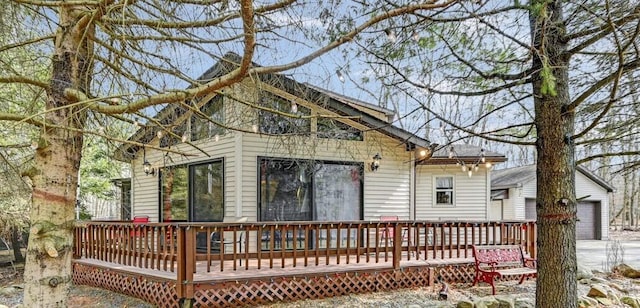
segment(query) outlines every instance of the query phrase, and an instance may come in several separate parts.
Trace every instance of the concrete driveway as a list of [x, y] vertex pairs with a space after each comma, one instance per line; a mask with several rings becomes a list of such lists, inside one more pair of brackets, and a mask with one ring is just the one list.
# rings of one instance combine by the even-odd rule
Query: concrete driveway
[[[614, 241], [590, 240], [577, 240], [576, 245], [577, 263], [589, 269], [594, 270], [604, 271], [607, 260], [607, 249], [610, 251]], [[623, 251], [623, 262], [636, 269], [640, 269], [640, 241], [623, 241], [619, 241]]]

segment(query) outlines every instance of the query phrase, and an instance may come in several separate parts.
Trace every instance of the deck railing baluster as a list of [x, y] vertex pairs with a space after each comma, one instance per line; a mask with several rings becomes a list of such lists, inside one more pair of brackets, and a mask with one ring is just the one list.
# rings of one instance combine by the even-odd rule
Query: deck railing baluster
[[331, 239], [331, 230], [333, 226], [330, 224], [329, 223], [326, 231], [326, 235], [325, 254], [325, 265], [329, 265], [330, 263], [330, 257]]
[[322, 225], [314, 225], [314, 246], [315, 262], [315, 266], [318, 266], [319, 264], [319, 251], [320, 239], [319, 241], [320, 236], [320, 232], [319, 227]]
[[350, 264], [351, 250], [351, 236], [352, 226], [350, 222], [347, 226], [346, 239], [346, 253], [345, 260], [346, 264]]
[[341, 230], [342, 223], [338, 223], [337, 225], [336, 232], [336, 260], [337, 264], [340, 264], [341, 255], [340, 253], [342, 237], [341, 236]]
[[300, 230], [299, 225], [297, 228], [294, 224], [293, 229], [292, 243], [293, 251], [293, 267], [296, 267], [297, 265], [297, 257], [298, 245], [297, 245], [299, 238], [299, 232]]
[[309, 235], [309, 225], [304, 225], [304, 238], [305, 244], [303, 249], [304, 259], [304, 266], [307, 267], [308, 267], [309, 249], [309, 244], [310, 240]]
[[289, 226], [290, 225], [283, 225], [282, 227], [281, 225], [280, 238], [280, 252], [279, 250], [281, 257], [281, 268], [285, 268], [285, 261], [286, 241], [288, 236]]
[[460, 222], [457, 222], [456, 225], [456, 257], [459, 258], [460, 256]]

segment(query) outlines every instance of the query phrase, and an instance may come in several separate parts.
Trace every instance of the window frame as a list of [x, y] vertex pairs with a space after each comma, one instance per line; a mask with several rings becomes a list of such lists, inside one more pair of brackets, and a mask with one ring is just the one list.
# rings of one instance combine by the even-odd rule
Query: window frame
[[[190, 141], [196, 141], [210, 139], [217, 135], [221, 136], [225, 134], [226, 130], [223, 126], [217, 125], [207, 120], [215, 121], [224, 124], [226, 116], [225, 118], [224, 97], [217, 95], [210, 99], [197, 109], [204, 114], [207, 115], [207, 119], [205, 119], [197, 115], [191, 115], [188, 120], [188, 132]], [[196, 132], [195, 127], [199, 125], [203, 125], [207, 124], [207, 132], [203, 133], [200, 131]], [[205, 112], [207, 108], [212, 108], [217, 104], [221, 105], [211, 113]], [[194, 135], [201, 132], [202, 136]], [[205, 131], [205, 128], [200, 129]]]
[[[262, 220], [262, 198], [261, 177], [262, 175], [261, 164], [263, 160], [274, 161], [279, 161], [290, 162], [299, 161], [315, 165], [316, 163], [325, 164], [358, 166], [360, 173], [360, 192], [359, 201], [360, 205], [359, 212], [359, 220], [364, 219], [364, 183], [365, 179], [364, 168], [364, 162], [359, 162], [323, 160], [300, 159], [279, 157], [259, 156], [257, 158], [257, 165], [258, 167], [256, 171], [257, 175], [256, 190], [257, 188], [257, 221], [268, 221], [266, 220]], [[310, 176], [310, 181], [309, 185], [310, 189], [310, 202], [311, 212], [309, 221], [317, 221], [316, 213], [315, 192], [315, 171]]]
[[[331, 139], [353, 141], [364, 141], [364, 132], [361, 130], [346, 123], [337, 120], [337, 119], [322, 117], [318, 117], [316, 125], [316, 137], [323, 139]], [[336, 129], [333, 131], [325, 129], [332, 128], [332, 125]], [[356, 138], [348, 138], [351, 136], [356, 136]]]
[[194, 167], [199, 166], [216, 163], [220, 163], [221, 167], [222, 195], [222, 216], [220, 220], [205, 221], [208, 222], [220, 222], [224, 219], [226, 211], [226, 188], [225, 165], [225, 161], [224, 157], [221, 157], [208, 160], [166, 166], [159, 168], [158, 184], [159, 192], [159, 202], [158, 206], [159, 214], [159, 222], [165, 222], [163, 201], [164, 189], [164, 175], [165, 171], [164, 168], [186, 168], [187, 172], [186, 176], [187, 180], [186, 212], [187, 220], [171, 220], [167, 222], [194, 222], [194, 184], [193, 186], [194, 178]]
[[[298, 104], [296, 113], [292, 113], [287, 107], [294, 103], [288, 99], [273, 93], [262, 91], [258, 100], [258, 104], [263, 107], [279, 111], [293, 114], [301, 116], [307, 116], [307, 118], [302, 118], [290, 117], [282, 115], [265, 110], [260, 109], [257, 111], [258, 123], [258, 131], [263, 134], [284, 135], [296, 135], [309, 136], [312, 131], [312, 123], [311, 119], [312, 109]], [[282, 123], [287, 124], [291, 124], [291, 126], [284, 130], [280, 127], [273, 126], [273, 123]], [[302, 121], [307, 122], [304, 127], [296, 125], [295, 121]], [[270, 117], [270, 119], [265, 119], [266, 115]]]
[[[456, 179], [455, 175], [447, 174], [440, 174], [438, 175], [433, 175], [432, 179], [433, 185], [432, 184], [433, 198], [433, 207], [456, 207]], [[450, 203], [442, 203], [438, 202], [438, 192], [450, 192], [451, 197]], [[438, 178], [451, 178], [451, 188], [438, 188]]]

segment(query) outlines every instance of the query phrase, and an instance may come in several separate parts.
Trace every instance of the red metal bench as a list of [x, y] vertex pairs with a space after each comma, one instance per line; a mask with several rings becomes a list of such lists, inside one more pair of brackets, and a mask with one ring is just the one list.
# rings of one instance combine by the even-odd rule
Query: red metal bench
[[535, 278], [537, 275], [536, 265], [536, 260], [524, 257], [521, 245], [495, 245], [479, 246], [473, 245], [473, 254], [475, 261], [475, 276], [473, 284], [474, 286], [479, 282], [488, 282], [492, 287], [492, 294], [495, 295], [495, 288], [494, 281], [496, 277], [509, 276], [520, 276], [520, 285], [527, 277]]

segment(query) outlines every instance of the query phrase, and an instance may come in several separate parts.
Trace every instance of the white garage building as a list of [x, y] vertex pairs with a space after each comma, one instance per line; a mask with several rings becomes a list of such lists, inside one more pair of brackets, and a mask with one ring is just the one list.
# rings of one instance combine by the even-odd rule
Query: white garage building
[[[491, 204], [488, 212], [489, 218], [493, 220], [528, 219], [536, 219], [536, 175], [535, 164], [519, 167], [493, 171], [491, 182]], [[597, 176], [582, 167], [576, 167], [576, 196], [579, 201], [577, 214], [578, 218], [576, 229], [576, 236], [578, 240], [595, 239], [604, 240], [608, 239], [609, 221], [609, 193], [613, 192], [613, 187]]]

